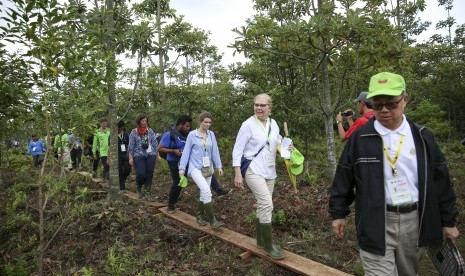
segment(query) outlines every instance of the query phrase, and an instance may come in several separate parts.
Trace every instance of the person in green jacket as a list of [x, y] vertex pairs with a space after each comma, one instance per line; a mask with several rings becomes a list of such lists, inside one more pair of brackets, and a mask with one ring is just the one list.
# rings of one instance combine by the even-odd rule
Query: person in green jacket
[[[99, 151], [100, 155], [100, 160], [104, 169], [102, 176], [104, 180], [108, 179], [109, 175], [109, 165], [107, 164], [108, 150], [109, 144], [110, 130], [108, 127], [108, 122], [106, 118], [101, 118], [99, 122], [100, 122], [100, 128], [95, 132], [93, 141], [92, 152], [96, 152]], [[94, 160], [97, 160], [98, 156], [94, 155]]]

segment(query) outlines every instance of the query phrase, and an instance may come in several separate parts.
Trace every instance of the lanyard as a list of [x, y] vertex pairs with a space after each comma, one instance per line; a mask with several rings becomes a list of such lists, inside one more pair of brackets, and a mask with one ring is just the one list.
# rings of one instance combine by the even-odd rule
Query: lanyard
[[122, 134], [118, 134], [118, 136], [120, 139], [122, 143], [124, 143], [123, 136], [124, 138], [123, 132]]
[[206, 136], [205, 138], [201, 137], [201, 140], [204, 147], [204, 151], [206, 152], [208, 143], [208, 131], [207, 129]]
[[[269, 124], [268, 133], [267, 137], [266, 138], [266, 144], [270, 145], [269, 144], [269, 142], [271, 131], [271, 121], [270, 123], [269, 118], [266, 119], [267, 124]], [[258, 124], [265, 134], [266, 136], [266, 131], [264, 126], [263, 125], [257, 117], [255, 117], [256, 119], [257, 124]]]
[[399, 157], [402, 147], [405, 136], [403, 135], [402, 134], [397, 148], [396, 154], [392, 160], [387, 150], [385, 143], [383, 141], [383, 148], [385, 155], [386, 156], [391, 167], [392, 168], [393, 176], [396, 177], [398, 176], [397, 171], [396, 165], [395, 165]]

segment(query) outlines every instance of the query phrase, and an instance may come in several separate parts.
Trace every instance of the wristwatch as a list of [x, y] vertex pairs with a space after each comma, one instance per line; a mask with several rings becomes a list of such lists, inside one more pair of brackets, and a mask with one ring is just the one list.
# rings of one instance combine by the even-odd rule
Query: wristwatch
[[337, 124], [341, 123], [343, 121], [336, 121]]

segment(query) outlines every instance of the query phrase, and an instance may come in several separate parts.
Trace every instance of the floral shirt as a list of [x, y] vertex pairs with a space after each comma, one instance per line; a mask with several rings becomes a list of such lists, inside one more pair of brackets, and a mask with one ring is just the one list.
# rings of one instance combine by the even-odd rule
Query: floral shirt
[[[148, 128], [148, 135], [140, 136], [137, 131], [137, 127], [130, 132], [129, 139], [128, 151], [131, 156], [134, 157], [144, 156], [157, 155], [157, 152], [156, 152], [158, 144], [154, 131], [150, 128]], [[145, 140], [148, 145], [148, 148], [144, 149], [143, 146]]]

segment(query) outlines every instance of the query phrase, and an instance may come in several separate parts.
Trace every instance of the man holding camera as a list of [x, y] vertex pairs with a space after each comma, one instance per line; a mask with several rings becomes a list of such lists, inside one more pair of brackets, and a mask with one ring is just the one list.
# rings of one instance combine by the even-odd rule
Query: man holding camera
[[[353, 112], [350, 108], [344, 112], [339, 112], [336, 117], [336, 121], [338, 130], [339, 138], [340, 136], [341, 141], [345, 141], [359, 128], [366, 124], [370, 118], [374, 116], [371, 105], [371, 100], [367, 98], [368, 92], [361, 92], [358, 97], [354, 102], [357, 106], [357, 110], [361, 117], [354, 122], [352, 118], [353, 116]], [[342, 124], [343, 117], [345, 117], [349, 125], [349, 127], [346, 132]]]

